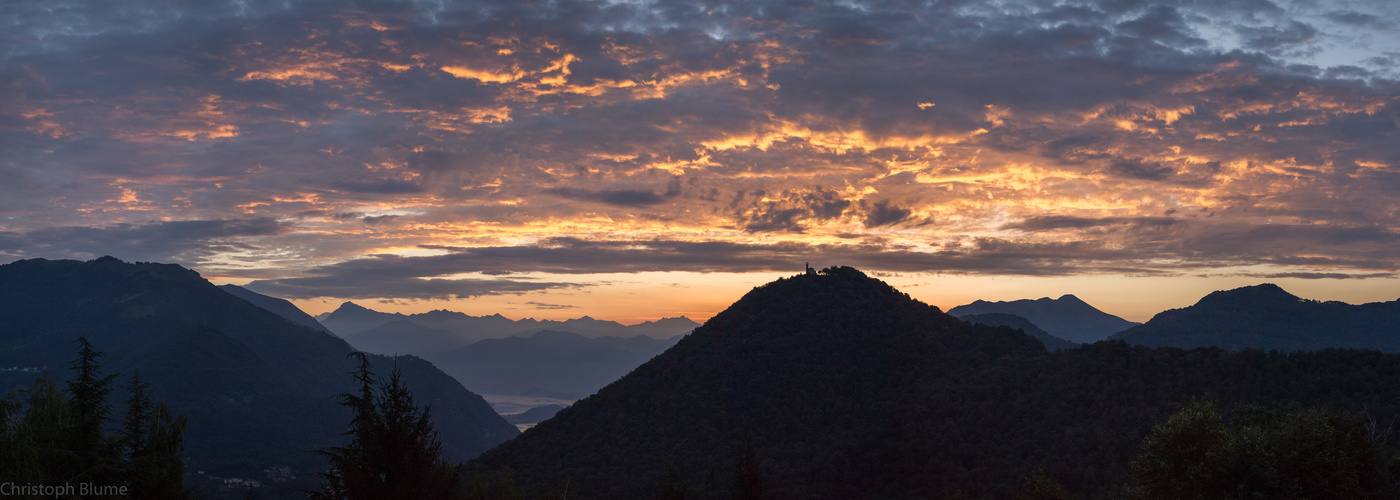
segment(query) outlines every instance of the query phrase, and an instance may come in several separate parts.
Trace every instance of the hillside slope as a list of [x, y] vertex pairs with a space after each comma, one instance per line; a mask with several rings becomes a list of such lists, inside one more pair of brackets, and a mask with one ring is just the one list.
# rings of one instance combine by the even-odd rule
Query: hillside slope
[[1113, 335], [1113, 339], [1146, 346], [1201, 347], [1211, 346], [1231, 350], [1252, 349], [1292, 351], [1333, 348], [1374, 349], [1390, 353], [1400, 353], [1400, 301], [1355, 305], [1339, 302], [1324, 302], [1302, 299], [1271, 283], [1210, 293], [1192, 306], [1164, 311], [1146, 323]]
[[[62, 381], [71, 376], [67, 368], [76, 351], [75, 338], [85, 337], [104, 354], [100, 361], [104, 373], [117, 374], [120, 387], [138, 368], [157, 400], [167, 402], [175, 412], [192, 417], [184, 439], [190, 468], [231, 477], [258, 477], [266, 467], [289, 466], [307, 475], [324, 467], [324, 460], [311, 451], [341, 442], [351, 414], [336, 403], [336, 394], [353, 391], [351, 347], [338, 338], [292, 322], [215, 287], [194, 272], [175, 265], [144, 263], [130, 264], [108, 257], [86, 262], [31, 259], [0, 266], [0, 367], [38, 367]], [[434, 420], [441, 432], [445, 451], [456, 460], [471, 457], [517, 434], [515, 427], [505, 422], [480, 398], [425, 361], [417, 358], [372, 356], [375, 372], [386, 375], [396, 363], [419, 403], [431, 403]], [[0, 371], [0, 391], [27, 387], [38, 374], [16, 370]]]

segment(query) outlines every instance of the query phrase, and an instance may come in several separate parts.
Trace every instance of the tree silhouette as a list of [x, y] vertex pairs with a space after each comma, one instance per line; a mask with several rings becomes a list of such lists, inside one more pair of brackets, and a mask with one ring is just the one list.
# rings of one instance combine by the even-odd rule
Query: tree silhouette
[[1387, 481], [1380, 444], [1372, 440], [1364, 416], [1335, 413], [1319, 408], [1305, 408], [1295, 403], [1268, 408], [1250, 406], [1236, 409], [1232, 428], [1227, 428], [1212, 402], [1193, 401], [1156, 428], [1144, 442], [1144, 451], [1133, 464], [1139, 496], [1150, 499], [1344, 498], [1394, 498], [1394, 485]]
[[182, 486], [184, 472], [182, 435], [189, 419], [184, 416], [174, 417], [164, 403], [152, 403], [147, 385], [136, 371], [128, 388], [130, 394], [122, 434], [127, 451], [127, 476], [131, 496], [138, 498], [181, 498], [185, 496]]
[[314, 499], [347, 499], [413, 498], [426, 499], [449, 498], [455, 495], [461, 478], [458, 467], [441, 459], [441, 443], [437, 431], [430, 422], [430, 409], [427, 405], [420, 409], [414, 401], [411, 393], [401, 382], [399, 369], [395, 366], [388, 380], [379, 384], [376, 391], [376, 380], [367, 357], [361, 352], [350, 354], [359, 363], [353, 374], [360, 386], [357, 394], [340, 394], [340, 404], [354, 411], [347, 434], [352, 440], [344, 446], [330, 448], [318, 452], [330, 460], [330, 469], [322, 475], [322, 491], [308, 493]]
[[79, 353], [72, 365], [76, 377], [67, 384], [71, 397], [72, 430], [68, 435], [71, 441], [68, 449], [73, 452], [74, 482], [86, 482], [98, 484], [112, 484], [119, 474], [116, 464], [120, 462], [122, 444], [119, 436], [110, 436], [104, 433], [111, 408], [106, 399], [116, 375], [101, 376], [98, 358], [103, 354], [95, 349], [84, 336], [75, 341], [80, 345]]
[[0, 401], [0, 479], [14, 484], [34, 484], [57, 485], [84, 483], [100, 487], [127, 487], [127, 494], [134, 498], [153, 499], [187, 498], [188, 494], [183, 488], [184, 464], [181, 457], [186, 417], [174, 417], [167, 406], [152, 401], [146, 384], [137, 373], [128, 387], [131, 392], [121, 430], [114, 433], [107, 430], [111, 406], [105, 401], [116, 375], [101, 376], [98, 358], [102, 355], [84, 338], [78, 338], [79, 354], [73, 363], [75, 378], [67, 383], [68, 393], [60, 391], [56, 382], [45, 374], [27, 390], [13, 392]]
[[746, 442], [740, 453], [735, 472], [735, 488], [733, 496], [734, 500], [763, 500], [763, 486], [755, 451], [752, 445]]

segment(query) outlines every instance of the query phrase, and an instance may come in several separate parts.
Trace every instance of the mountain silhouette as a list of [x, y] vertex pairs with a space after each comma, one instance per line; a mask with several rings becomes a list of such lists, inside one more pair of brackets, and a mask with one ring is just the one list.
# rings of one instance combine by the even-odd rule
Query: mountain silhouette
[[333, 333], [318, 321], [285, 299], [272, 297], [253, 292], [237, 285], [228, 284], [217, 287], [230, 294], [248, 301], [256, 306], [274, 313], [296, 324], [328, 333]]
[[[727, 468], [750, 438], [763, 459], [782, 464], [765, 478], [774, 498], [909, 498], [904, 469], [926, 460], [922, 454], [872, 455], [872, 442], [894, 442], [912, 421], [883, 403], [902, 400], [910, 382], [929, 376], [945, 376], [1011, 353], [1045, 354], [1042, 344], [1031, 337], [1008, 329], [964, 323], [852, 268], [829, 268], [818, 274], [798, 275], [758, 287], [672, 347], [590, 397], [580, 401], [521, 436], [483, 455], [473, 463], [488, 469], [512, 467], [522, 484], [573, 483], [580, 498], [643, 498], [673, 469], [702, 484], [705, 476]], [[884, 484], [884, 489], [873, 492], [861, 490], [871, 484]]]
[[466, 345], [467, 341], [451, 331], [424, 326], [408, 319], [396, 319], [387, 323], [357, 333], [345, 338], [351, 345], [362, 351], [387, 355], [409, 354], [427, 358], [437, 353]]
[[683, 493], [686, 498], [736, 498], [760, 485], [762, 497], [820, 499], [951, 498], [1019, 498], [1027, 478], [1040, 474], [1061, 483], [1075, 498], [1114, 498], [1133, 480], [1131, 465], [1147, 434], [1194, 398], [1211, 398], [1222, 408], [1289, 401], [1351, 411], [1365, 406], [1378, 423], [1400, 418], [1400, 408], [1383, 402], [1400, 400], [1400, 355], [1342, 349], [1297, 353], [1142, 347], [1108, 340], [1050, 354], [1037, 339], [1006, 326], [993, 327], [961, 321], [851, 268], [829, 268], [815, 274], [797, 275], [757, 287], [673, 346], [616, 381], [468, 463], [479, 471], [510, 474], [528, 497], [551, 496], [565, 490], [578, 499], [656, 498], [660, 492]]
[[348, 338], [359, 333], [388, 323], [393, 321], [407, 319], [405, 315], [385, 313], [369, 309], [349, 301], [346, 301], [319, 322], [339, 336]]
[[1067, 294], [1057, 299], [1046, 298], [991, 302], [980, 300], [950, 309], [948, 313], [957, 317], [969, 315], [996, 313], [1012, 314], [1025, 318], [1051, 335], [1077, 343], [1090, 343], [1105, 339], [1113, 334], [1139, 324], [1098, 310], [1075, 296]]
[[1322, 302], [1298, 298], [1274, 284], [1262, 284], [1225, 291], [1212, 292], [1192, 306], [1160, 312], [1146, 323], [1113, 335], [1113, 339], [1146, 346], [1202, 347], [1211, 346], [1230, 350], [1253, 349], [1290, 351], [1334, 348], [1371, 349], [1400, 354], [1400, 301], [1354, 305], [1336, 301]]
[[[0, 367], [39, 367], [60, 380], [67, 380], [77, 337], [85, 337], [104, 355], [100, 360], [104, 374], [119, 374], [119, 387], [138, 369], [156, 399], [168, 403], [174, 412], [191, 417], [184, 440], [189, 468], [227, 477], [259, 477], [267, 467], [288, 466], [310, 480], [326, 464], [313, 450], [342, 444], [351, 413], [337, 404], [337, 394], [353, 392], [351, 349], [344, 341], [312, 327], [297, 324], [210, 284], [195, 272], [176, 265], [147, 263], [128, 264], [108, 256], [88, 262], [31, 259], [0, 266]], [[421, 358], [370, 356], [376, 374], [386, 377], [396, 365], [418, 402], [430, 405], [448, 456], [459, 460], [471, 457], [519, 433], [480, 398]], [[19, 369], [0, 371], [0, 391], [28, 387], [36, 375]]]
[[1027, 319], [1013, 314], [999, 313], [988, 313], [984, 314], [970, 314], [959, 317], [960, 320], [992, 326], [1006, 326], [1023, 331], [1023, 333], [1030, 335], [1043, 343], [1048, 351], [1058, 351], [1077, 347], [1081, 345], [1052, 335], [1037, 326]]
[[513, 424], [534, 424], [553, 417], [558, 411], [562, 410], [566, 406], [554, 404], [556, 405], [549, 405], [534, 407], [521, 413], [503, 416], [507, 421]]
[[438, 310], [408, 315], [375, 311], [351, 302], [347, 302], [321, 319], [321, 323], [340, 336], [351, 338], [363, 332], [392, 323], [399, 325], [388, 330], [405, 329], [406, 325], [401, 321], [408, 321], [420, 326], [451, 332], [459, 338], [450, 349], [486, 339], [496, 339], [514, 336], [526, 336], [545, 330], [570, 332], [587, 337], [619, 336], [626, 337], [645, 335], [655, 338], [667, 338], [690, 331], [700, 325], [685, 317], [668, 318], [631, 325], [624, 325], [614, 321], [600, 320], [587, 316], [565, 320], [538, 320], [531, 318], [512, 320], [498, 313], [485, 316], [473, 316], [454, 311]]

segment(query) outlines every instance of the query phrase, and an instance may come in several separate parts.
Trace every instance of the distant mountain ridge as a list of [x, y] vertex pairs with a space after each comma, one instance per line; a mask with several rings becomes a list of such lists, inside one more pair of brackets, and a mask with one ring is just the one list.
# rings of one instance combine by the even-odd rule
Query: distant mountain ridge
[[[189, 467], [224, 476], [258, 477], [266, 467], [290, 466], [309, 479], [326, 465], [312, 450], [342, 444], [351, 413], [336, 403], [337, 394], [354, 391], [350, 345], [313, 327], [296, 324], [253, 303], [270, 301], [242, 298], [209, 283], [193, 271], [172, 264], [128, 263], [109, 257], [86, 262], [31, 259], [0, 265], [0, 366], [43, 367], [60, 381], [69, 378], [67, 367], [76, 352], [73, 340], [83, 335], [104, 355], [100, 360], [103, 373], [119, 375], [114, 395], [121, 393], [133, 370], [139, 369], [156, 399], [168, 403], [174, 412], [192, 417], [184, 440]], [[370, 356], [376, 375], [385, 376], [396, 365], [420, 404], [429, 404], [449, 458], [466, 459], [518, 434], [517, 429], [500, 418], [483, 399], [420, 358]], [[19, 371], [0, 371], [0, 391], [27, 387], [37, 374]]]
[[408, 354], [425, 357], [450, 349], [461, 347], [471, 343], [452, 332], [447, 330], [425, 326], [405, 318], [394, 320], [347, 337], [348, 341], [356, 348], [362, 351], [388, 355]]
[[236, 285], [226, 284], [217, 287], [235, 296], [241, 298], [288, 320], [296, 324], [331, 334], [334, 334], [318, 321], [285, 299], [272, 297], [256, 293]]
[[1150, 347], [1167, 346], [1187, 348], [1198, 347], [1218, 347], [1230, 350], [1252, 349], [1290, 351], [1301, 350], [1313, 351], [1329, 348], [1372, 349], [1400, 354], [1400, 300], [1356, 305], [1333, 301], [1323, 302], [1298, 298], [1274, 284], [1262, 284], [1223, 291], [1212, 292], [1192, 306], [1160, 312], [1146, 323], [1115, 334], [1112, 339]]
[[972, 303], [952, 308], [947, 312], [956, 317], [981, 314], [1004, 313], [1023, 317], [1053, 336], [1079, 343], [1090, 343], [1106, 339], [1111, 335], [1139, 324], [1102, 312], [1073, 295], [1067, 294], [1057, 299], [1043, 298], [1033, 300], [1027, 299], [992, 302], [977, 300]]
[[473, 316], [454, 311], [438, 310], [408, 315], [375, 311], [351, 302], [346, 302], [319, 321], [338, 335], [349, 338], [393, 322], [408, 321], [421, 326], [452, 332], [459, 337], [463, 345], [490, 338], [503, 338], [546, 330], [565, 331], [587, 337], [648, 335], [654, 338], [666, 338], [685, 333], [700, 325], [684, 316], [644, 322], [636, 325], [626, 325], [613, 321], [595, 319], [589, 316], [565, 320], [538, 320], [531, 318], [512, 320], [498, 313], [485, 316]]
[[532, 408], [524, 412], [518, 414], [506, 415], [504, 418], [509, 422], [513, 424], [534, 424], [551, 418], [566, 406], [561, 405], [547, 405]]
[[574, 400], [590, 395], [675, 344], [680, 338], [656, 339], [648, 336], [588, 338], [574, 333], [545, 330], [532, 335], [483, 340], [461, 348], [432, 355], [427, 358], [467, 386], [484, 394], [504, 394], [538, 396]]
[[1018, 329], [1042, 342], [1049, 351], [1058, 351], [1078, 347], [1080, 344], [1051, 335], [1027, 319], [1013, 314], [999, 313], [988, 313], [984, 314], [970, 314], [959, 317], [960, 320], [992, 326], [1007, 326]]

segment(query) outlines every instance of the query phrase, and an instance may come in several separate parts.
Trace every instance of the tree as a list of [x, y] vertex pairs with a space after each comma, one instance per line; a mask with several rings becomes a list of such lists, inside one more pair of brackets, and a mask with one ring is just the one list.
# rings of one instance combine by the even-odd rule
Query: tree
[[84, 336], [75, 340], [80, 346], [79, 354], [71, 366], [76, 373], [74, 379], [68, 382], [72, 412], [72, 428], [68, 435], [71, 443], [67, 449], [73, 452], [74, 476], [72, 482], [86, 482], [96, 484], [114, 484], [120, 473], [122, 443], [119, 436], [110, 435], [105, 432], [111, 408], [106, 399], [116, 375], [101, 376], [98, 358], [103, 354], [94, 348]]
[[1235, 412], [1234, 438], [1238, 452], [1234, 473], [1240, 498], [1379, 498], [1386, 483], [1380, 446], [1371, 440], [1362, 415], [1336, 413], [1320, 408], [1305, 408], [1295, 403], [1272, 408], [1246, 407]]
[[1067, 500], [1069, 496], [1068, 491], [1053, 478], [1046, 473], [1043, 468], [1038, 468], [1028, 478], [1016, 500]]
[[352, 439], [346, 446], [328, 448], [319, 452], [330, 460], [329, 470], [322, 474], [322, 492], [310, 492], [309, 497], [320, 499], [449, 498], [455, 495], [461, 478], [458, 467], [441, 459], [441, 443], [437, 431], [430, 422], [430, 409], [427, 405], [420, 409], [414, 401], [411, 393], [401, 382], [399, 369], [395, 366], [388, 381], [380, 383], [376, 392], [376, 380], [367, 357], [362, 353], [357, 352], [350, 355], [359, 362], [354, 375], [360, 386], [359, 394], [340, 394], [340, 404], [354, 411], [347, 434]]
[[70, 440], [68, 433], [71, 426], [71, 405], [67, 396], [60, 390], [53, 379], [46, 375], [38, 380], [27, 390], [13, 392], [5, 397], [6, 421], [0, 443], [0, 479], [17, 483], [46, 484], [68, 480], [72, 472], [73, 455], [67, 448]]
[[131, 392], [121, 430], [111, 433], [106, 426], [111, 408], [106, 399], [115, 375], [101, 377], [98, 359], [101, 355], [85, 338], [79, 338], [79, 355], [73, 364], [75, 378], [67, 383], [68, 393], [63, 393], [53, 379], [45, 374], [27, 390], [13, 392], [0, 401], [0, 479], [11, 483], [56, 485], [84, 483], [104, 487], [127, 486], [131, 497], [154, 499], [184, 498], [189, 495], [183, 489], [184, 464], [181, 458], [183, 434], [187, 417], [174, 417], [167, 406], [152, 401], [145, 382], [136, 373], [129, 387]]
[[142, 381], [138, 370], [129, 386], [128, 410], [125, 416], [122, 436], [127, 450], [127, 476], [131, 496], [138, 498], [181, 498], [186, 496], [182, 486], [184, 472], [182, 435], [189, 419], [184, 416], [174, 417], [166, 405], [152, 402], [146, 383]]
[[1155, 429], [1144, 442], [1144, 451], [1132, 465], [1137, 481], [1137, 493], [1148, 499], [1363, 498], [1391, 498], [1395, 492], [1383, 465], [1381, 445], [1371, 439], [1364, 416], [1335, 413], [1319, 408], [1305, 408], [1295, 403], [1272, 408], [1248, 407], [1236, 409], [1232, 429], [1227, 429], [1213, 403], [1194, 401]]
[[735, 489], [733, 495], [734, 500], [761, 500], [763, 496], [763, 486], [755, 451], [751, 443], [746, 442], [740, 453], [735, 472]]

